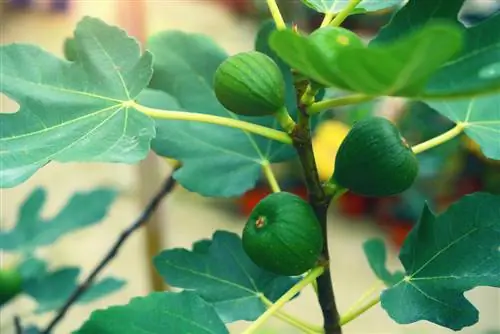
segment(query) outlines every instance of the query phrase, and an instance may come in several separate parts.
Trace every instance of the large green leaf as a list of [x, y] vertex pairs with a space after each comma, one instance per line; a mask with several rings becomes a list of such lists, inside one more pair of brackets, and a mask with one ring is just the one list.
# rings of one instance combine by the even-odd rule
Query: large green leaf
[[428, 0], [424, 1], [410, 0], [407, 5], [397, 12], [387, 26], [382, 29], [377, 37], [373, 40], [372, 44], [382, 44], [393, 41], [405, 34], [419, 29], [430, 21], [437, 19], [450, 21], [460, 26], [464, 31], [465, 42], [461, 52], [457, 54], [445, 64], [441, 68], [429, 81], [424, 96], [469, 96], [483, 92], [500, 91], [500, 32], [500, 13], [476, 25], [468, 27], [458, 21], [459, 13], [465, 0], [454, 0], [440, 1]]
[[[236, 129], [210, 124], [185, 121], [157, 121], [157, 136], [152, 145], [154, 151], [160, 155], [181, 161], [182, 167], [175, 172], [174, 176], [179, 183], [188, 189], [206, 196], [237, 196], [254, 187], [261, 175], [262, 165], [272, 162], [281, 162], [296, 156], [293, 147]], [[203, 35], [172, 31], [167, 31], [153, 36], [148, 43], [148, 48], [155, 54], [154, 74], [150, 87], [171, 95], [162, 97], [157, 93], [143, 99], [143, 103], [149, 106], [173, 109], [239, 119], [271, 127], [277, 126], [274, 117], [242, 117], [228, 111], [216, 99], [213, 89], [213, 76], [220, 63], [229, 56], [210, 39]], [[177, 107], [173, 104], [176, 99]]]
[[[305, 4], [315, 10], [322, 13], [336, 13], [344, 9], [349, 4], [350, 0], [300, 0]], [[367, 11], [375, 11], [384, 9], [396, 6], [402, 3], [405, 0], [362, 0], [357, 7], [362, 8]]]
[[269, 45], [276, 54], [288, 64], [302, 74], [326, 86], [335, 86], [346, 89], [350, 89], [340, 75], [340, 71], [336, 66], [337, 58], [343, 49], [364, 45], [362, 41], [358, 36], [346, 29], [342, 28], [326, 27], [318, 30], [307, 36], [300, 35], [291, 29], [287, 29], [273, 32], [269, 39]]
[[73, 334], [167, 334], [171, 333], [214, 334], [230, 334], [218, 316], [213, 307], [193, 292], [185, 291], [180, 293], [162, 292], [155, 292], [144, 297], [133, 298], [127, 305], [113, 306], [103, 310], [94, 311], [80, 329]]
[[59, 238], [65, 234], [99, 223], [107, 214], [117, 195], [115, 190], [103, 188], [97, 189], [87, 192], [78, 192], [73, 195], [59, 212], [53, 217], [49, 219], [43, 218], [41, 212], [46, 200], [47, 194], [44, 188], [39, 188], [34, 190], [22, 205], [19, 211], [17, 224], [10, 231], [0, 231], [0, 249], [7, 251], [15, 251], [28, 253], [34, 251], [38, 247], [47, 246], [53, 243]]
[[409, 234], [400, 252], [400, 259], [405, 269], [405, 277], [397, 284], [382, 293], [381, 298], [382, 306], [396, 322], [406, 324], [424, 320], [455, 330], [475, 324], [478, 320], [478, 311], [464, 296], [464, 292], [479, 286], [500, 287], [500, 196], [483, 193], [476, 193], [464, 197], [439, 216], [434, 215], [426, 204], [419, 221]]
[[216, 231], [213, 236], [211, 244], [203, 247], [203, 251], [191, 251], [184, 249], [175, 249], [165, 250], [154, 258], [154, 263], [158, 271], [169, 285], [176, 287], [195, 291], [207, 301], [214, 305], [220, 317], [226, 322], [231, 322], [239, 320], [254, 320], [265, 311], [266, 307], [262, 301], [260, 295], [266, 296], [269, 300], [274, 301], [296, 283], [299, 278], [280, 276], [265, 271], [254, 264], [243, 250], [241, 239], [235, 234], [223, 231]]
[[107, 25], [99, 19], [85, 17], [77, 25], [73, 42], [77, 55], [74, 63], [58, 58], [36, 46], [16, 43], [0, 46], [0, 56], [2, 63], [0, 70], [1, 92], [20, 103], [20, 110], [12, 114], [0, 114], [0, 187], [12, 187], [25, 181], [40, 168], [51, 161], [67, 162], [82, 161], [97, 161], [134, 163], [144, 158], [149, 151], [151, 138], [155, 135], [154, 122], [148, 117], [128, 107], [127, 102], [133, 100], [148, 83], [152, 74], [152, 56], [148, 51], [141, 55], [138, 43], [122, 30]]
[[472, 139], [479, 144], [484, 155], [492, 159], [500, 160], [500, 94], [485, 96], [464, 100], [456, 100], [437, 102], [427, 102], [428, 105], [446, 117], [457, 123], [462, 123], [465, 127], [465, 133]]
[[388, 286], [394, 285], [400, 281], [405, 276], [401, 271], [397, 271], [392, 273], [387, 269], [386, 264], [387, 254], [385, 244], [383, 240], [378, 238], [366, 240], [363, 245], [363, 249], [366, 257], [372, 270], [378, 278], [382, 281]]
[[[65, 267], [52, 272], [47, 272], [37, 277], [32, 277], [23, 282], [23, 291], [37, 302], [38, 306], [34, 313], [41, 313], [53, 311], [61, 307], [77, 287], [78, 284], [77, 279], [81, 270], [76, 267]], [[109, 277], [101, 280], [95, 283], [85, 292], [78, 298], [76, 303], [82, 304], [89, 303], [114, 292], [124, 286], [125, 281], [115, 278]]]
[[[454, 25], [441, 22], [432, 22], [421, 29], [404, 36], [392, 43], [367, 46], [353, 42], [357, 41], [339, 28], [335, 29], [331, 28], [328, 32], [333, 37], [322, 40], [322, 44], [318, 46], [318, 40], [311, 37], [301, 36], [290, 30], [285, 30], [274, 33], [270, 42], [275, 52], [294, 68], [322, 84], [328, 86], [333, 86], [346, 90], [372, 95], [411, 96], [420, 95], [432, 74], [460, 49], [462, 41], [461, 30]], [[347, 38], [339, 39], [339, 34], [343, 34]], [[332, 43], [336, 39], [338, 43]]]

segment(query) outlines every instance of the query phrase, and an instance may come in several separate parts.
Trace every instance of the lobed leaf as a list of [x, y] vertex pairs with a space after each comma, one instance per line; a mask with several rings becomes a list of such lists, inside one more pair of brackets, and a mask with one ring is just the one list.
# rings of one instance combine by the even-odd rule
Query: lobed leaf
[[437, 216], [425, 205], [420, 220], [407, 237], [400, 252], [400, 259], [405, 269], [405, 277], [397, 284], [383, 292], [381, 296], [382, 306], [394, 320], [403, 325], [424, 320], [455, 330], [475, 324], [478, 320], [478, 310], [464, 297], [464, 292], [480, 286], [500, 287], [500, 196], [483, 193], [476, 193], [464, 197], [453, 205], [445, 212]]
[[389, 24], [382, 29], [372, 41], [371, 45], [381, 45], [392, 42], [404, 35], [420, 29], [432, 20], [444, 20], [455, 24], [460, 27], [464, 35], [464, 45], [461, 51], [443, 65], [430, 79], [426, 86], [424, 95], [438, 97], [469, 96], [500, 91], [500, 33], [500, 14], [496, 14], [474, 26], [467, 26], [459, 21], [459, 15], [465, 0], [429, 1], [410, 0], [404, 7], [394, 14]]
[[264, 270], [253, 263], [243, 250], [241, 240], [238, 235], [224, 231], [216, 231], [209, 246], [204, 240], [205, 246], [200, 250], [198, 242], [196, 250], [174, 249], [165, 250], [154, 258], [155, 267], [169, 285], [175, 287], [194, 291], [204, 299], [212, 304], [223, 321], [227, 323], [239, 320], [253, 321], [267, 309], [260, 296], [263, 295], [272, 301], [276, 300], [299, 280], [298, 278], [279, 276]]
[[45, 188], [36, 188], [25, 201], [20, 208], [16, 225], [10, 231], [0, 231], [0, 249], [12, 252], [23, 252], [28, 253], [33, 252], [36, 248], [50, 245], [65, 234], [99, 223], [107, 214], [117, 195], [116, 191], [110, 189], [102, 188], [87, 192], [77, 192], [71, 197], [63, 208], [53, 217], [49, 219], [42, 218], [41, 212], [47, 196]]
[[145, 158], [150, 148], [150, 140], [155, 136], [154, 121], [128, 106], [147, 85], [152, 75], [152, 55], [147, 51], [141, 54], [139, 44], [122, 30], [108, 25], [99, 19], [84, 17], [77, 26], [69, 47], [75, 52], [70, 55], [74, 62], [57, 58], [37, 46], [17, 43], [0, 46], [0, 56], [2, 63], [0, 70], [1, 91], [20, 105], [20, 110], [12, 114], [0, 114], [0, 187], [13, 187], [25, 181], [39, 169], [51, 161], [68, 162], [88, 161], [134, 163]]
[[145, 297], [135, 297], [127, 305], [113, 306], [103, 310], [94, 311], [80, 329], [73, 334], [117, 334], [174, 333], [225, 334], [229, 333], [215, 311], [213, 307], [193, 292], [185, 291], [180, 293], [162, 292], [155, 292]]
[[399, 271], [392, 273], [386, 268], [386, 259], [387, 257], [385, 244], [383, 240], [378, 238], [374, 238], [366, 241], [363, 245], [363, 249], [366, 257], [372, 270], [379, 279], [384, 282], [387, 286], [391, 286], [401, 281], [404, 276], [403, 272]]
[[[286, 161], [296, 156], [292, 145], [287, 145], [239, 130], [216, 125], [186, 121], [158, 120], [157, 125], [157, 135], [152, 144], [153, 150], [160, 155], [180, 161], [182, 165], [174, 174], [175, 178], [183, 187], [206, 196], [217, 196], [221, 197], [238, 196], [255, 186], [262, 173], [262, 166], [270, 163]], [[229, 56], [207, 36], [174, 31], [168, 31], [152, 36], [148, 42], [148, 48], [155, 54], [154, 73], [150, 86], [155, 91], [142, 98], [142, 103], [148, 106], [166, 109], [182, 110], [190, 112], [207, 114], [243, 120], [277, 129], [278, 125], [273, 116], [263, 117], [243, 117], [226, 110], [217, 100], [213, 90], [213, 77], [216, 69]], [[291, 74], [285, 75], [288, 84], [287, 99], [291, 114], [295, 112], [295, 103], [291, 98]], [[285, 74], [285, 68], [281, 67]]]
[[[77, 279], [81, 270], [76, 267], [65, 267], [52, 272], [47, 272], [39, 276], [29, 278], [23, 282], [23, 291], [37, 302], [37, 307], [35, 311], [38, 314], [53, 311], [59, 309], [78, 286]], [[115, 278], [109, 277], [101, 280], [95, 283], [85, 292], [84, 292], [76, 302], [78, 304], [83, 304], [91, 302], [101, 298], [118, 290], [125, 285], [125, 281]]]
[[451, 120], [457, 123], [461, 123], [465, 128], [464, 132], [481, 147], [482, 152], [487, 158], [500, 160], [500, 94], [495, 95], [483, 96], [465, 100], [437, 101], [427, 101], [426, 104]]

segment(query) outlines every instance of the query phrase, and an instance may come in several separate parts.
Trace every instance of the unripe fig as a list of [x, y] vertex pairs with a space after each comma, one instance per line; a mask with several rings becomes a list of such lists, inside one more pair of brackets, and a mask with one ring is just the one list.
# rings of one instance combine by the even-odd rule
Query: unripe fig
[[218, 68], [215, 74], [214, 81], [214, 88], [215, 94], [220, 103], [227, 109], [239, 115], [252, 116], [263, 116], [273, 114], [285, 106], [285, 84], [283, 76], [277, 64], [268, 56], [263, 53], [256, 51], [250, 51], [237, 54], [225, 60]]
[[22, 289], [22, 277], [20, 273], [15, 269], [9, 268], [11, 269], [0, 269], [0, 306], [6, 303], [20, 293]]
[[391, 196], [403, 192], [412, 186], [418, 174], [419, 166], [417, 158], [394, 124], [386, 118], [380, 117], [370, 117], [355, 123], [340, 146], [335, 159], [335, 166], [332, 181], [356, 194], [365, 196], [376, 197]]
[[278, 192], [267, 196], [256, 205], [249, 218], [243, 231], [242, 240], [244, 250], [255, 264], [268, 271], [281, 275], [292, 276], [301, 274], [314, 267], [318, 261], [323, 247], [323, 239], [320, 225], [312, 208], [308, 203], [298, 196], [285, 192]]

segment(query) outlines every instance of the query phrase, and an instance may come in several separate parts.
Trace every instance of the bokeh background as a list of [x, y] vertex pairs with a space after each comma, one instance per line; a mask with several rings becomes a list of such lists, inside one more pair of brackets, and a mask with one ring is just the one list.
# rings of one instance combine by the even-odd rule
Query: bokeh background
[[[329, 211], [329, 233], [333, 281], [339, 308], [344, 311], [375, 281], [364, 256], [361, 245], [367, 238], [380, 237], [385, 239], [389, 250], [389, 268], [398, 268], [397, 253], [404, 237], [416, 220], [426, 198], [438, 209], [444, 209], [459, 196], [478, 190], [500, 193], [500, 164], [484, 158], [474, 145], [461, 138], [420, 156], [423, 168], [417, 184], [411, 190], [391, 199], [374, 200], [348, 195]], [[85, 15], [98, 17], [110, 24], [118, 25], [140, 40], [159, 31], [171, 29], [202, 33], [211, 37], [231, 54], [252, 49], [258, 24], [268, 17], [264, 0], [149, 0], [23, 1], [2, 1], [0, 5], [0, 43], [5, 44], [17, 42], [32, 43], [62, 57], [64, 39], [71, 35], [76, 23]], [[144, 206], [171, 170], [168, 162], [153, 155], [138, 165], [86, 164], [49, 164], [20, 186], [0, 191], [0, 219], [3, 229], [9, 229], [15, 222], [20, 205], [36, 187], [45, 187], [49, 198], [42, 214], [48, 218], [58, 211], [75, 192], [106, 186], [118, 189], [120, 194], [107, 217], [99, 224], [64, 237], [41, 254], [53, 268], [65, 265], [82, 265], [82, 277], [92, 269], [126, 226], [138, 216]], [[73, 307], [54, 334], [69, 333], [85, 321], [93, 309], [127, 303], [129, 299], [162, 288], [161, 281], [151, 265], [150, 257], [163, 248], [190, 247], [195, 240], [210, 237], [218, 228], [240, 233], [250, 209], [269, 191], [264, 181], [256, 189], [239, 198], [210, 199], [187, 191], [180, 186], [166, 199], [150, 224], [131, 238], [103, 274], [126, 279], [126, 287], [92, 304]], [[321, 174], [327, 177], [333, 169], [333, 156], [344, 135], [356, 118], [371, 113], [378, 113], [395, 120], [411, 144], [418, 143], [448, 129], [452, 125], [424, 105], [409, 105], [400, 100], [392, 99], [372, 104], [365, 104], [348, 111], [336, 110], [329, 114], [315, 136], [315, 150]], [[423, 322], [405, 326], [395, 324], [378, 305], [345, 327], [345, 334], [438, 334], [452, 332]], [[468, 334], [479, 334], [487, 330], [500, 329], [500, 293], [492, 288], [478, 288], [465, 294], [480, 309], [480, 322], [474, 327], [462, 331]], [[16, 299], [0, 311], [0, 333], [6, 334], [14, 333], [12, 317], [17, 314], [27, 323], [46, 324], [54, 314], [33, 315], [34, 303], [26, 297]], [[307, 288], [302, 297], [288, 304], [285, 309], [313, 322], [321, 323], [321, 314], [312, 289]], [[284, 14], [305, 29], [313, 27], [321, 21], [321, 17], [308, 10], [298, 1], [280, 0]], [[367, 37], [389, 18], [390, 13], [382, 12], [375, 15], [353, 17], [344, 24]], [[296, 164], [288, 164], [275, 168], [280, 182], [286, 190], [304, 194]], [[469, 1], [466, 13], [470, 20], [479, 20], [498, 3], [493, 0]], [[279, 320], [271, 319], [261, 333], [299, 333]], [[17, 107], [14, 102], [0, 95], [0, 112], [14, 112]], [[239, 333], [248, 325], [245, 321], [230, 325], [231, 333]], [[3, 268], [16, 260], [2, 253], [1, 262]]]

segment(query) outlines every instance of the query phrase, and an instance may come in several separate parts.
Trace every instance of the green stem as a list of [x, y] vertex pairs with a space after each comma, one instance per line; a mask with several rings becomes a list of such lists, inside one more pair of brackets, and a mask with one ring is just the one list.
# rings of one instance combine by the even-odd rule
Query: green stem
[[369, 96], [362, 94], [354, 94], [337, 98], [329, 99], [314, 103], [308, 107], [307, 111], [309, 115], [317, 114], [322, 111], [336, 107], [344, 106], [349, 105], [360, 103], [372, 100], [377, 98], [373, 96]]
[[153, 118], [169, 120], [178, 120], [202, 122], [235, 128], [257, 134], [267, 138], [287, 144], [292, 144], [292, 140], [288, 134], [284, 132], [259, 125], [231, 118], [222, 117], [213, 115], [179, 111], [172, 111], [153, 108], [148, 107], [138, 104], [133, 101], [127, 101], [129, 102], [123, 103], [124, 107], [131, 107]]
[[331, 12], [326, 13], [320, 26], [320, 28], [328, 26], [334, 17], [335, 15], [335, 13], [330, 11]]
[[462, 133], [466, 127], [466, 123], [457, 123], [455, 127], [444, 133], [431, 139], [420, 144], [416, 145], [412, 147], [412, 151], [416, 154], [418, 154], [435, 147], [444, 143], [454, 138]]
[[258, 329], [272, 316], [282, 307], [298, 293], [306, 286], [310, 284], [314, 280], [324, 272], [324, 267], [317, 267], [310, 272], [300, 281], [284, 294], [254, 322], [245, 330], [243, 334], [250, 334], [254, 333]]
[[318, 92], [318, 89], [313, 89], [311, 84], [308, 84], [308, 85], [305, 91], [301, 97], [300, 102], [303, 105], [307, 107], [311, 106], [315, 101], [315, 98]]
[[347, 313], [349, 313], [354, 310], [360, 307], [365, 301], [365, 300], [378, 290], [381, 286], [385, 286], [384, 282], [378, 280], [367, 289], [357, 301], [348, 309]]
[[340, 26], [343, 22], [350, 14], [362, 0], [350, 0], [348, 4], [343, 10], [339, 12], [331, 22], [330, 25], [336, 27]]
[[267, 180], [272, 191], [272, 192], [277, 193], [275, 192], [280, 192], [281, 190], [274, 173], [269, 162], [267, 161], [262, 163], [262, 166], [264, 174]]
[[346, 324], [355, 319], [376, 305], [380, 302], [380, 296], [377, 296], [377, 297], [368, 302], [367, 304], [359, 308], [347, 313], [341, 317], [340, 322], [342, 326]]
[[[298, 318], [285, 312], [286, 311], [278, 310], [274, 315], [274, 316], [295, 327], [300, 329], [306, 333], [311, 333], [309, 334], [318, 333], [323, 333], [322, 327], [309, 323]], [[268, 299], [264, 296], [261, 296], [261, 299], [266, 306], [268, 308], [272, 307], [273, 303]], [[313, 281], [311, 284], [315, 283]]]
[[276, 0], [267, 0], [267, 5], [275, 23], [276, 27], [278, 30], [282, 30], [286, 29], [286, 25], [282, 16], [279, 8], [276, 2]]
[[275, 113], [275, 116], [278, 121], [283, 129], [290, 135], [293, 131], [296, 125], [295, 121], [292, 119], [286, 107], [284, 106]]

